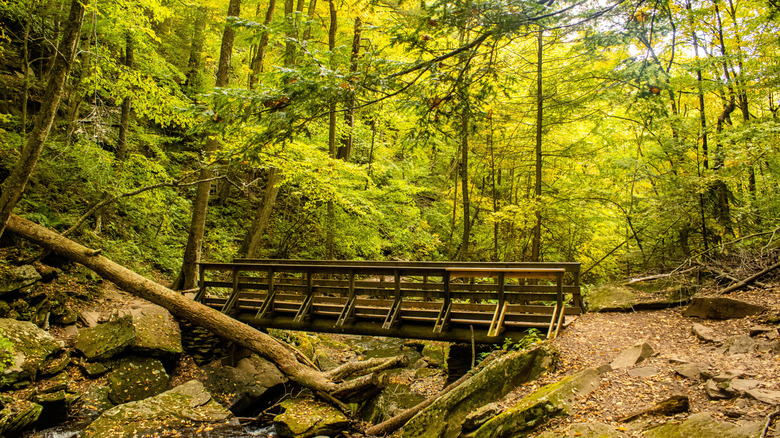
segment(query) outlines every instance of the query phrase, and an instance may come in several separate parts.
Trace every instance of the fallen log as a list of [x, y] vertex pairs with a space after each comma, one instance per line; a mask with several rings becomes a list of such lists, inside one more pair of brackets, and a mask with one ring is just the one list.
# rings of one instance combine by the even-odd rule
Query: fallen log
[[[276, 339], [252, 327], [223, 314], [218, 311], [187, 298], [120, 265], [101, 255], [99, 250], [92, 250], [28, 220], [12, 214], [8, 220], [6, 229], [43, 247], [83, 265], [126, 291], [163, 307], [176, 316], [203, 327], [218, 336], [249, 349], [275, 364], [287, 377], [304, 387], [334, 396], [360, 393], [361, 389], [370, 393], [382, 379], [368, 377], [338, 382], [334, 382], [331, 375], [320, 371], [300, 362], [292, 352]], [[359, 371], [372, 372], [382, 368], [383, 364], [375, 361], [353, 364], [348, 367], [352, 375], [358, 375]], [[386, 359], [388, 363], [399, 365], [405, 363], [400, 357]]]
[[779, 262], [747, 278], [720, 291], [719, 294], [727, 294], [741, 288], [742, 287], [768, 273], [780, 267], [780, 262]]

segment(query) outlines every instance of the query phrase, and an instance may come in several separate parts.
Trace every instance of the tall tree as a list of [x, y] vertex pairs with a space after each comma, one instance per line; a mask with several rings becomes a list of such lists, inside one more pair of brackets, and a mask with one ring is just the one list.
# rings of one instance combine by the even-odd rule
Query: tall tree
[[[172, 288], [188, 290], [194, 288], [197, 284], [197, 264], [200, 260], [211, 186], [211, 178], [215, 175], [210, 166], [209, 160], [219, 147], [219, 139], [209, 136], [206, 140], [203, 152], [203, 166], [198, 176], [202, 182], [198, 184], [195, 198], [193, 202], [191, 220], [186, 248], [184, 253], [182, 267], [178, 277], [174, 282]], [[221, 88], [227, 86], [229, 82], [231, 61], [235, 32], [230, 24], [226, 23], [223, 33], [220, 49], [220, 54], [215, 87]], [[231, 17], [238, 17], [240, 13], [240, 0], [230, 0], [227, 15]]]
[[84, 16], [84, 7], [79, 0], [72, 0], [69, 15], [66, 23], [43, 98], [41, 107], [36, 118], [34, 127], [31, 132], [23, 151], [11, 173], [2, 185], [2, 193], [0, 193], [0, 236], [2, 236], [7, 221], [14, 208], [24, 192], [27, 183], [33, 171], [50, 132], [63, 92], [64, 85], [74, 59]]

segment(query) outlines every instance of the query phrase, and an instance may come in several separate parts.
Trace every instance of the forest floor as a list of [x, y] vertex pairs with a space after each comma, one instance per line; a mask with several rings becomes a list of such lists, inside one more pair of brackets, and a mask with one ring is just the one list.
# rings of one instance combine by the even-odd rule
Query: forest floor
[[766, 316], [780, 314], [780, 284], [772, 284], [769, 288], [734, 292], [727, 297], [771, 308], [765, 314], [747, 318], [726, 320], [704, 320], [682, 316], [684, 307], [660, 310], [617, 313], [585, 313], [563, 332], [554, 342], [561, 355], [561, 363], [556, 372], [534, 382], [521, 386], [501, 403], [509, 405], [542, 386], [581, 370], [608, 364], [623, 350], [639, 343], [648, 342], [656, 354], [632, 368], [611, 371], [602, 375], [601, 386], [593, 392], [574, 401], [571, 416], [557, 418], [540, 429], [539, 433], [549, 430], [564, 432], [569, 424], [580, 422], [601, 422], [615, 425], [633, 436], [642, 436], [642, 430], [669, 419], [663, 416], [649, 416], [622, 424], [621, 418], [652, 407], [657, 403], [674, 395], [686, 395], [690, 402], [690, 413], [710, 412], [717, 418], [735, 421], [763, 421], [777, 408], [745, 397], [711, 401], [704, 391], [704, 380], [683, 378], [672, 369], [682, 362], [706, 364], [714, 375], [728, 371], [737, 371], [749, 378], [777, 385], [780, 380], [780, 356], [771, 351], [742, 354], [723, 354], [724, 347], [700, 341], [692, 332], [693, 324], [698, 323], [713, 329], [720, 339], [725, 340], [737, 336], [746, 336], [752, 327], [765, 325]]

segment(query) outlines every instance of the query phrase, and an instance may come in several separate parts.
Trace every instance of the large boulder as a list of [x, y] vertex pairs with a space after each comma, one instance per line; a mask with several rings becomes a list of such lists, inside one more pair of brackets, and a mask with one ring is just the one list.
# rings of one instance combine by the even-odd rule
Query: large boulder
[[112, 372], [107, 376], [110, 390], [109, 398], [115, 405], [143, 399], [156, 395], [168, 389], [169, 377], [161, 362], [157, 359], [153, 358], [130, 357], [121, 359]]
[[543, 373], [553, 369], [558, 359], [558, 353], [552, 345], [545, 343], [531, 348], [505, 355], [491, 362], [483, 369], [456, 388], [438, 399], [411, 419], [405, 426], [403, 434], [404, 438], [419, 437], [450, 437], [459, 435], [462, 422], [469, 413], [504, 396], [520, 384], [536, 379]]
[[215, 361], [203, 368], [207, 374], [206, 386], [214, 396], [231, 404], [231, 410], [235, 415], [244, 416], [256, 414], [256, 410], [264, 408], [263, 399], [267, 402], [284, 392], [284, 386], [288, 379], [272, 363], [254, 354], [238, 361], [235, 367], [223, 364], [222, 360]]
[[590, 312], [615, 311], [630, 311], [637, 302], [637, 296], [631, 289], [626, 287], [613, 285], [606, 285], [589, 290], [584, 296], [587, 309]]
[[31, 264], [18, 267], [13, 267], [9, 269], [0, 269], [0, 295], [19, 290], [32, 285], [42, 279], [41, 275], [37, 271]]
[[134, 308], [128, 314], [113, 321], [80, 330], [74, 342], [74, 347], [82, 353], [88, 360], [95, 361], [109, 359], [129, 349], [143, 354], [170, 358], [182, 353], [181, 331], [178, 324], [166, 309], [152, 304]]
[[135, 338], [135, 330], [133, 324], [132, 317], [128, 316], [90, 328], [81, 329], [75, 340], [74, 346], [76, 350], [80, 351], [88, 360], [103, 360], [108, 359], [122, 352], [132, 343]]
[[349, 427], [349, 419], [334, 407], [319, 401], [310, 399], [286, 399], [280, 405], [284, 412], [276, 416], [273, 421], [277, 434], [281, 438], [309, 438], [319, 436], [335, 436]]
[[62, 350], [64, 344], [28, 321], [19, 321], [11, 319], [0, 319], [0, 359], [4, 360], [0, 382], [0, 387], [24, 385], [35, 379], [39, 372], [49, 360]]
[[573, 424], [565, 430], [559, 430], [542, 433], [538, 438], [567, 438], [571, 437], [586, 438], [629, 438], [627, 434], [618, 430], [613, 426], [602, 423], [594, 422], [592, 423], [577, 423]]
[[748, 422], [740, 424], [735, 424], [718, 420], [709, 413], [704, 412], [692, 415], [682, 422], [675, 421], [671, 421], [659, 426], [653, 428], [647, 431], [645, 437], [650, 438], [749, 438], [757, 437], [761, 431], [763, 425], [762, 422]]
[[600, 384], [600, 378], [596, 369], [588, 369], [560, 381], [546, 386], [526, 397], [513, 407], [493, 417], [481, 425], [477, 430], [465, 435], [470, 438], [497, 438], [522, 436], [556, 416], [568, 413], [570, 401], [576, 397], [587, 394], [598, 388]]
[[135, 337], [130, 345], [132, 349], [140, 352], [166, 356], [174, 356], [182, 353], [181, 331], [178, 324], [167, 310], [160, 306], [154, 305], [145, 305], [131, 310], [132, 321], [135, 331]]
[[110, 400], [110, 387], [98, 384], [92, 384], [86, 389], [77, 402], [75, 408], [75, 412], [78, 417], [92, 419], [96, 418], [109, 409], [115, 406]]
[[742, 318], [762, 313], [768, 309], [767, 307], [755, 305], [741, 301], [723, 297], [698, 297], [692, 299], [691, 303], [683, 313], [683, 316], [707, 319], [717, 319], [719, 320], [737, 318]]
[[200, 382], [193, 380], [154, 397], [117, 406], [105, 412], [97, 419], [89, 425], [81, 436], [85, 438], [114, 437], [130, 437], [157, 434], [157, 436], [175, 436], [189, 429], [193, 432], [205, 426], [239, 428], [236, 422], [230, 421], [232, 414], [213, 399]]

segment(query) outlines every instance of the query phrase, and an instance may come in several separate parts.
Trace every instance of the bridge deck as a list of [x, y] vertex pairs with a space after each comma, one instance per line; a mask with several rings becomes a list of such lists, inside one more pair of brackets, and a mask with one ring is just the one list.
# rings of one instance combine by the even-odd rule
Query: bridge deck
[[552, 336], [581, 312], [582, 299], [579, 288], [579, 263], [511, 263], [322, 261], [238, 259], [231, 263], [201, 263], [199, 289], [195, 299], [253, 326], [308, 331], [442, 340], [458, 342], [497, 343], [507, 337], [518, 338], [528, 329], [535, 328]]

